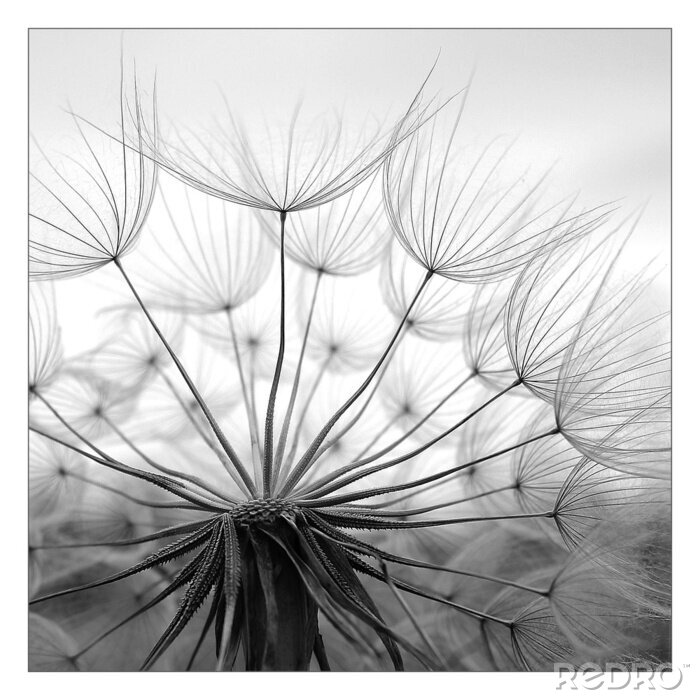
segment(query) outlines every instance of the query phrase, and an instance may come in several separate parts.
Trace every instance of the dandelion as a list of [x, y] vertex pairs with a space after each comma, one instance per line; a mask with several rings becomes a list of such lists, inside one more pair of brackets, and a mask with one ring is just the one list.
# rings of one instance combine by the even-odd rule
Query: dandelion
[[[575, 212], [573, 200], [545, 202], [544, 182], [507, 169], [508, 150], [494, 141], [466, 156], [457, 127], [466, 103], [424, 101], [423, 88], [401, 117], [386, 130], [373, 123], [302, 127], [298, 108], [282, 133], [250, 134], [227, 108], [217, 130], [199, 137], [177, 127], [161, 141], [156, 118], [146, 120], [140, 90], [122, 102], [119, 138], [78, 119], [92, 167], [69, 174], [52, 164], [62, 190], [37, 183], [38, 232], [30, 246], [34, 272], [30, 346], [32, 551], [31, 667], [40, 670], [512, 670], [547, 670], [553, 662], [662, 658], [667, 637], [668, 571], [650, 562], [651, 553], [667, 551], [667, 354], [660, 315], [646, 316], [646, 270], [614, 285], [616, 223], [608, 205]], [[46, 280], [97, 272], [112, 262], [119, 285], [102, 316], [108, 328], [97, 348], [63, 357], [55, 307]], [[105, 139], [105, 153], [90, 145], [86, 130]], [[444, 129], [449, 108], [457, 115]]]

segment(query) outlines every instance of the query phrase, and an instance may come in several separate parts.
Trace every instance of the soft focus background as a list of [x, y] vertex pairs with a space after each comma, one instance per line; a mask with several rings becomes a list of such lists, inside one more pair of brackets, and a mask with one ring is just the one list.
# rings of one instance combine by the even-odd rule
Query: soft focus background
[[[587, 203], [621, 199], [628, 212], [646, 203], [644, 216], [635, 235], [628, 264], [634, 266], [655, 257], [664, 270], [656, 282], [659, 297], [666, 296], [669, 279], [667, 263], [670, 257], [670, 31], [658, 30], [265, 30], [31, 30], [30, 35], [30, 125], [32, 134], [52, 158], [71, 150], [74, 129], [67, 108], [113, 132], [118, 121], [120, 58], [123, 50], [125, 72], [149, 83], [157, 70], [159, 112], [165, 118], [194, 127], [223, 112], [222, 91], [238, 113], [251, 116], [288, 113], [301, 97], [310, 112], [333, 108], [347, 115], [395, 115], [407, 105], [438, 56], [437, 66], [427, 91], [447, 98], [473, 79], [464, 125], [480, 138], [504, 134], [518, 137], [519, 152], [537, 169], [557, 163], [551, 179], [559, 193], [581, 192]], [[90, 319], [106, 298], [100, 287], [108, 272], [56, 285], [66, 353], [79, 352], [99, 339]]]

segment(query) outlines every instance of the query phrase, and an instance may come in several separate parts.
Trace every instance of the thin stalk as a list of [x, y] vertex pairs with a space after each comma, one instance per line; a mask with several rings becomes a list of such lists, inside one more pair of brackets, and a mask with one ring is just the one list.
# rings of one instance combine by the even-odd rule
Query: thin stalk
[[287, 495], [305, 473], [310, 465], [311, 460], [335, 424], [364, 392], [376, 375], [400, 334], [409, 315], [433, 275], [432, 271], [428, 270], [385, 350], [366, 379], [355, 392], [336, 412], [329, 420], [321, 431], [311, 444], [292, 472], [281, 493], [282, 497]]
[[470, 496], [464, 497], [450, 501], [416, 508], [396, 511], [388, 510], [383, 510], [369, 506], [353, 508], [353, 512], [358, 514], [365, 512], [374, 516], [383, 517], [406, 517], [425, 513], [456, 505], [458, 505], [490, 496], [499, 493], [505, 492], [516, 488], [515, 483], [510, 485], [496, 488]]
[[150, 501], [138, 498], [127, 493], [127, 492], [81, 475], [72, 473], [69, 477], [77, 480], [95, 487], [115, 494], [122, 497], [131, 502], [151, 508], [160, 509], [206, 510], [203, 506], [193, 505], [185, 501], [177, 502], [164, 502]]
[[284, 454], [289, 428], [298, 391], [302, 368], [312, 321], [317, 299], [320, 283], [323, 275], [322, 271], [318, 271], [315, 283], [298, 362], [287, 410], [278, 442], [274, 459], [273, 472], [273, 489], [276, 483]]
[[[243, 399], [246, 412], [248, 418], [254, 474], [260, 467], [259, 461], [261, 457], [258, 444], [258, 434], [254, 424], [255, 420], [254, 414], [252, 410], [242, 363], [238, 341], [233, 322], [232, 313], [232, 309], [227, 309], [226, 314], [229, 331], [231, 337], [238, 373], [243, 395]], [[252, 384], [250, 388], [251, 394], [254, 390]]]
[[285, 347], [285, 231], [286, 211], [280, 211], [280, 334], [278, 355], [269, 397], [264, 430], [263, 473], [263, 495], [266, 499], [270, 494], [273, 461], [274, 421], [274, 413], [276, 397], [279, 384], [284, 357]]
[[[168, 468], [152, 459], [147, 455], [110, 419], [106, 416], [102, 414], [102, 418], [109, 428], [134, 452], [140, 457], [150, 466], [160, 472], [178, 479], [189, 482], [200, 488], [194, 488], [190, 487], [195, 494], [209, 498], [213, 495], [224, 506], [226, 500], [221, 498], [220, 492], [213, 487], [208, 485], [205, 481], [195, 476], [191, 476], [177, 470]], [[206, 492], [201, 494], [200, 490]]]
[[65, 419], [48, 400], [39, 391], [34, 388], [31, 393], [38, 398], [71, 434], [105, 460], [112, 462], [114, 462], [110, 455], [100, 449], [93, 443], [85, 437], [66, 421]]
[[505, 515], [483, 516], [475, 516], [429, 520], [412, 521], [406, 520], [392, 520], [355, 515], [349, 512], [340, 511], [336, 513], [330, 510], [323, 510], [323, 515], [328, 522], [342, 528], [382, 530], [398, 530], [431, 528], [455, 524], [488, 522], [492, 521], [546, 518], [550, 519], [555, 517], [555, 511], [546, 511], [534, 513], [521, 513]]
[[[313, 492], [314, 497], [324, 496], [358, 480], [402, 463], [417, 456], [458, 429], [472, 419], [491, 404], [506, 394], [520, 384], [522, 380], [518, 379], [509, 386], [494, 395], [455, 424], [419, 447], [413, 450], [387, 462], [365, 468], [359, 472], [336, 481], [337, 475], [332, 474], [320, 480], [319, 484]], [[345, 473], [354, 469], [355, 465], [350, 465], [341, 471]]]
[[249, 373], [249, 380], [251, 404], [251, 410], [253, 422], [253, 430], [255, 435], [255, 439], [258, 457], [256, 461], [258, 465], [258, 472], [256, 472], [256, 480], [257, 478], [257, 474], [261, 472], [263, 456], [260, 438], [260, 429], [258, 419], [258, 412], [255, 391], [256, 376], [255, 369], [255, 364], [251, 357]]
[[[229, 509], [223, 509], [210, 502], [204, 501], [189, 493], [184, 485], [173, 479], [157, 475], [134, 468], [117, 461], [107, 455], [103, 457], [87, 452], [68, 442], [47, 433], [40, 429], [30, 425], [29, 430], [69, 449], [101, 465], [113, 470], [153, 484], [194, 504], [205, 506], [205, 510], [222, 511]], [[96, 448], [86, 441], [66, 423], [60, 419], [79, 439], [97, 452]]]
[[[352, 429], [362, 417], [372, 401], [377, 392], [395, 354], [402, 340], [406, 334], [404, 328], [398, 338], [384, 364], [380, 372], [374, 385], [361, 408], [344, 427], [323, 444], [312, 458], [309, 465], [309, 469], [322, 457], [324, 453], [330, 449]], [[305, 488], [301, 490], [305, 492]]]
[[[102, 641], [122, 627], [146, 612], [150, 609], [164, 600], [178, 588], [186, 584], [188, 578], [181, 573], [155, 597], [132, 613], [97, 636], [71, 658], [76, 659], [88, 652]], [[144, 595], [163, 583], [163, 579], [152, 584], [142, 591], [140, 595]], [[190, 564], [188, 575], [194, 569], [194, 565]]]
[[384, 424], [380, 427], [376, 434], [364, 448], [357, 454], [353, 460], [353, 463], [355, 463], [371, 450], [376, 444], [396, 423], [400, 418], [397, 416], [393, 416]]
[[337, 505], [388, 493], [394, 493], [431, 483], [452, 475], [488, 460], [492, 459], [559, 432], [558, 427], [483, 457], [419, 479], [391, 486], [359, 491], [331, 498], [319, 498], [307, 500], [296, 500], [297, 506], [324, 507]]
[[[218, 458], [222, 465], [228, 472], [227, 463], [228, 459], [225, 454], [210, 438], [204, 431], [202, 426], [189, 408], [185, 403], [175, 387], [166, 374], [160, 368], [156, 367], [158, 375], [161, 378], [177, 401], [186, 416], [204, 442]], [[246, 492], [246, 488], [243, 482], [237, 473], [230, 474], [234, 481], [242, 493]]]
[[390, 452], [396, 448], [418, 430], [426, 422], [451, 398], [472, 379], [475, 375], [471, 373], [463, 380], [442, 399], [415, 425], [394, 441], [376, 453], [364, 459], [360, 459], [364, 453], [362, 453], [350, 464], [337, 469], [322, 480], [319, 480], [309, 485], [299, 492], [299, 495], [305, 495], [311, 492], [315, 489], [357, 468], [370, 463]]
[[[490, 621], [507, 626], [511, 626], [511, 621], [462, 605], [424, 589], [419, 588], [391, 575], [391, 580], [400, 589], [424, 598], [439, 602], [477, 619]], [[371, 551], [364, 544], [360, 545], [343, 542], [347, 554], [354, 568], [381, 581], [386, 582], [381, 572], [375, 569], [358, 557], [347, 550], [354, 550], [360, 554], [374, 556]], [[339, 542], [335, 538], [319, 530], [315, 531], [332, 541]]]
[[542, 589], [529, 586], [511, 580], [461, 569], [453, 568], [392, 554], [373, 546], [363, 543], [344, 532], [342, 541], [319, 529], [319, 534], [341, 546], [351, 548], [366, 556], [372, 556], [378, 560], [384, 560], [415, 568], [432, 570], [485, 580], [505, 586], [520, 589], [544, 597], [548, 595], [550, 588]]
[[61, 544], [33, 545], [31, 549], [38, 550], [45, 549], [49, 550], [58, 549], [67, 549], [91, 547], [120, 547], [136, 545], [191, 533], [195, 529], [208, 523], [212, 522], [213, 518], [208, 518], [187, 523], [184, 525], [172, 526], [148, 535], [121, 540], [84, 542]]
[[331, 358], [329, 357], [324, 361], [319, 370], [307, 396], [298, 419], [293, 438], [287, 457], [278, 477], [278, 482], [282, 482], [288, 473], [296, 453], [301, 436], [301, 432], [305, 418], [310, 407], [313, 399], [330, 364]]
[[155, 321], [144, 304], [118, 258], [114, 258], [114, 262], [121, 273], [140, 307], [172, 359], [191, 392], [207, 419], [222, 448], [230, 460], [230, 464], [235, 471], [231, 472], [231, 467], [225, 464], [228, 473], [233, 477], [233, 473], [237, 472], [245, 485], [246, 489], [252, 497], [257, 496], [254, 484], [235, 452], [233, 448], [221, 430], [217, 422], [179, 359], [163, 335]]
[[397, 447], [406, 440], [418, 430], [436, 413], [461, 389], [476, 375], [469, 373], [466, 378], [462, 380], [442, 399], [417, 423], [393, 442], [378, 452], [354, 464], [353, 468], [357, 466], [363, 466], [383, 456]]
[[[444, 481], [431, 483], [409, 494], [404, 494], [379, 504], [367, 504], [362, 507], [367, 510], [383, 508], [400, 503], [406, 500], [435, 489], [457, 479], [461, 478], [461, 474], [457, 473], [447, 477]], [[482, 494], [476, 494], [474, 498], [479, 498]], [[486, 492], [482, 495], [489, 495], [489, 492]]]
[[433, 655], [442, 669], [447, 669], [448, 665], [445, 659], [425, 632], [421, 626], [412, 610], [393, 582], [392, 578], [389, 573], [386, 563], [381, 557], [377, 556], [376, 560], [385, 578], [385, 582], [394, 596], [401, 606], [411, 623], [423, 642]]

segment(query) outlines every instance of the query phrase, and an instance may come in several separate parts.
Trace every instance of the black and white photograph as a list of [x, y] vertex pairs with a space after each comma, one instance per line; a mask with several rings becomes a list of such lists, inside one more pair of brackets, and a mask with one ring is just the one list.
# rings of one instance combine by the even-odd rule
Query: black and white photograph
[[589, 675], [676, 691], [693, 669], [674, 647], [677, 526], [672, 488], [677, 471], [694, 467], [686, 458], [671, 465], [672, 115], [672, 29], [630, 27], [402, 28], [33, 27], [28, 28], [27, 223], [25, 268], [28, 388], [26, 467], [28, 593], [26, 664], [30, 677], [103, 672], [196, 673], [204, 684], [213, 672], [291, 672], [453, 674], [468, 695], [471, 679], [537, 676], [543, 689], [617, 689]]

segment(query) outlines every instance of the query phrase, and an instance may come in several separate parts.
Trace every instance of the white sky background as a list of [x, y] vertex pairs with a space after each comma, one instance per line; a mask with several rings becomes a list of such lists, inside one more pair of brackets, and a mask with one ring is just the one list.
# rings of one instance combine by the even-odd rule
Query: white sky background
[[[396, 113], [407, 105], [439, 53], [440, 57], [428, 94], [438, 89], [446, 97], [463, 87], [476, 67], [465, 120], [479, 136], [519, 135], [519, 147], [536, 167], [558, 162], [552, 179], [563, 193], [581, 191], [586, 202], [602, 202], [622, 198], [628, 211], [650, 200], [634, 241], [635, 260], [670, 259], [670, 33], [665, 30], [131, 30], [123, 33], [125, 64], [129, 70], [135, 60], [139, 76], [150, 76], [157, 68], [159, 113], [194, 127], [224, 107], [218, 89], [223, 90], [237, 111], [252, 114], [288, 111], [301, 96], [312, 111], [328, 106], [357, 112]], [[48, 151], [66, 145], [62, 137], [73, 128], [64, 110], [69, 103], [76, 112], [109, 129], [118, 119], [121, 32], [116, 30], [32, 30], [30, 37], [30, 125], [33, 134]], [[56, 284], [67, 352], [75, 352], [94, 340], [88, 322], [96, 305], [85, 301], [85, 284], [94, 284], [91, 277]]]

